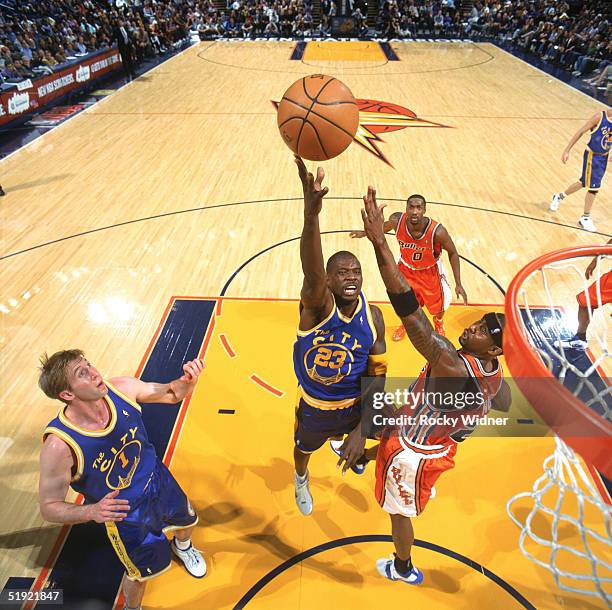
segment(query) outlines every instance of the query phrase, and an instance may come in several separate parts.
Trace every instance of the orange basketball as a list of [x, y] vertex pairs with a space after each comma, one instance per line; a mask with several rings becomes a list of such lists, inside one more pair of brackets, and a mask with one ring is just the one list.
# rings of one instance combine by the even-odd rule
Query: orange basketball
[[319, 161], [331, 159], [342, 153], [352, 142], [359, 124], [359, 110], [353, 95], [347, 86], [335, 78], [327, 75], [316, 74], [302, 78], [290, 86], [285, 93], [278, 107], [277, 124], [284, 141], [293, 152], [308, 160]]

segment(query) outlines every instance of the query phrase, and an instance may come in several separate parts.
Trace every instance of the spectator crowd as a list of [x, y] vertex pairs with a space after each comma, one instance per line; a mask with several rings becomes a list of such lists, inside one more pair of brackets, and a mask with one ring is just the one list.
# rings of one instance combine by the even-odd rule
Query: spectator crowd
[[300, 38], [321, 35], [319, 28], [315, 27], [312, 11], [312, 0], [229, 0], [227, 10], [215, 11], [206, 15], [200, 15], [197, 27], [202, 38], [224, 37], [229, 38], [248, 38], [264, 36]]
[[577, 77], [599, 68], [603, 69], [609, 64], [612, 53], [611, 27], [612, 7], [610, 0], [588, 0], [571, 4], [564, 0], [475, 0], [470, 9], [456, 6], [456, 0], [384, 0], [379, 12], [376, 29], [378, 34], [391, 38], [418, 36], [422, 34], [437, 37], [487, 38], [510, 44], [537, 55], [547, 62], [569, 70], [573, 70]]
[[70, 60], [94, 51], [108, 48], [117, 42], [117, 28], [120, 21], [125, 24], [136, 61], [141, 61], [146, 57], [164, 53], [187, 36], [190, 28], [197, 18], [198, 10], [207, 10], [210, 4], [207, 0], [196, 2], [177, 2], [173, 0], [32, 0], [0, 0], [0, 80], [18, 80], [34, 76], [38, 73], [48, 73]]
[[357, 35], [402, 38], [418, 36], [488, 38], [512, 45], [538, 55], [544, 60], [581, 75], [609, 65], [612, 48], [610, 20], [612, 9], [611, 0], [494, 0], [423, 0], [378, 0], [378, 14], [374, 26], [367, 24], [367, 0], [320, 0], [315, 20], [312, 0], [227, 0], [227, 7], [219, 10], [211, 0], [0, 0], [0, 78], [17, 80], [50, 71], [72, 58], [119, 43], [124, 58], [122, 43], [129, 45], [135, 63], [166, 52], [188, 36], [190, 31], [198, 31], [201, 38], [306, 37], [326, 37], [331, 35], [331, 20], [344, 10], [344, 16], [353, 16]]

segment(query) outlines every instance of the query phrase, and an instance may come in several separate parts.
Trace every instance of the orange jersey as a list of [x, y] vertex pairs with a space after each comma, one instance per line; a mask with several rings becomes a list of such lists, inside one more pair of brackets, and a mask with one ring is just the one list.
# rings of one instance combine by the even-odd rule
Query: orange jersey
[[[432, 405], [427, 397], [428, 392], [427, 383], [431, 368], [429, 362], [422, 370], [412, 388], [413, 404], [401, 411], [411, 417], [414, 423], [404, 426], [400, 433], [406, 443], [416, 451], [423, 453], [436, 453], [445, 446], [462, 441], [473, 432], [477, 425], [476, 419], [487, 414], [491, 407], [491, 402], [500, 389], [503, 381], [503, 371], [500, 363], [496, 360], [492, 371], [487, 372], [478, 358], [459, 350], [458, 354], [463, 361], [469, 374], [468, 378], [472, 383], [466, 384], [460, 403], [459, 393], [451, 405], [444, 402], [444, 407]], [[447, 414], [449, 422], [445, 423], [438, 421]]]
[[396, 230], [396, 238], [400, 247], [400, 261], [408, 268], [414, 270], [420, 270], [434, 267], [437, 263], [441, 253], [441, 245], [434, 242], [435, 233], [440, 224], [432, 219], [428, 219], [428, 223], [421, 237], [414, 239], [406, 227], [406, 220], [407, 216], [404, 212], [399, 221]]

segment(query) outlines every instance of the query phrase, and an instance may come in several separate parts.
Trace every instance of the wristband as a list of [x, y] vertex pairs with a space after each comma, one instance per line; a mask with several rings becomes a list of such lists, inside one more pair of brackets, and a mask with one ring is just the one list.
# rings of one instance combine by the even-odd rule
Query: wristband
[[413, 290], [407, 290], [409, 291], [397, 294], [387, 292], [392, 306], [396, 314], [401, 318], [415, 313], [420, 306], [415, 294]]

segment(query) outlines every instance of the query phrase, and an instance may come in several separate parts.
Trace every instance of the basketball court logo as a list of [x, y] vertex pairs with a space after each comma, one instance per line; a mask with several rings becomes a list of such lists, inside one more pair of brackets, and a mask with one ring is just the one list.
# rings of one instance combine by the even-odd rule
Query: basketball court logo
[[[451, 128], [450, 126], [419, 118], [415, 112], [405, 107], [393, 103], [369, 99], [356, 99], [359, 110], [359, 125], [353, 140], [370, 153], [391, 167], [395, 167], [378, 146], [387, 142], [380, 136], [407, 128]], [[273, 101], [274, 108], [278, 109], [279, 102]]]
[[392, 103], [368, 99], [355, 99], [360, 110], [358, 131], [353, 139], [362, 147], [385, 163], [392, 167], [394, 166], [381, 151], [378, 145], [385, 142], [380, 135], [404, 129], [408, 127], [416, 127], [449, 128], [449, 126], [423, 119], [417, 116], [415, 112], [402, 106]]

